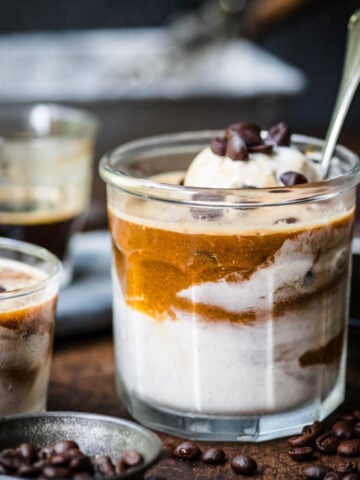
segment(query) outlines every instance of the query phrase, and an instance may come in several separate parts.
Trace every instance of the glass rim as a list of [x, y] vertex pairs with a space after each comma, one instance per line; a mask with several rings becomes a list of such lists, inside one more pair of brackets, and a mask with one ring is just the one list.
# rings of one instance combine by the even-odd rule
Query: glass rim
[[62, 131], [54, 133], [45, 131], [38, 133], [27, 128], [22, 125], [24, 131], [19, 133], [8, 133], [0, 128], [0, 142], [7, 142], [30, 139], [38, 141], [64, 137], [77, 138], [94, 135], [97, 131], [99, 127], [99, 121], [96, 115], [84, 109], [59, 103], [45, 102], [35, 102], [23, 104], [2, 104], [0, 107], [0, 124], [12, 119], [20, 123], [23, 119], [30, 118], [31, 112], [42, 111], [47, 113], [47, 126], [52, 124], [55, 121], [61, 121], [65, 123], [71, 119], [73, 125], [77, 127], [72, 131]]
[[[47, 277], [25, 287], [18, 288], [0, 293], [0, 301], [16, 298], [36, 293], [42, 290], [49, 285], [59, 282], [60, 284], [60, 278], [63, 272], [63, 267], [61, 261], [56, 256], [46, 249], [40, 246], [27, 242], [11, 239], [4, 237], [0, 237], [0, 250], [7, 250], [16, 253], [23, 254], [35, 257], [47, 264], [51, 267]], [[0, 258], [4, 258], [3, 255], [0, 254]], [[21, 260], [14, 260], [21, 262]]]
[[[339, 193], [350, 189], [358, 184], [360, 179], [360, 164], [358, 155], [342, 145], [337, 145], [334, 153], [334, 157], [352, 162], [352, 168], [340, 175], [324, 180], [288, 187], [280, 186], [268, 188], [217, 188], [195, 187], [168, 184], [130, 175], [118, 169], [122, 161], [133, 158], [142, 153], [175, 145], [186, 146], [186, 142], [197, 141], [200, 149], [210, 145], [211, 138], [220, 136], [224, 134], [224, 130], [204, 130], [166, 134], [147, 137], [126, 143], [107, 153], [102, 158], [99, 165], [99, 172], [101, 177], [108, 185], [142, 198], [174, 203], [179, 203], [192, 206], [217, 207], [243, 207], [247, 208], [263, 206], [274, 206], [285, 204], [303, 203], [323, 200], [331, 198]], [[316, 147], [321, 151], [324, 144], [323, 140], [318, 138], [300, 134], [292, 134], [291, 139], [291, 145], [296, 146], [306, 145]], [[262, 135], [267, 134], [263, 130]]]

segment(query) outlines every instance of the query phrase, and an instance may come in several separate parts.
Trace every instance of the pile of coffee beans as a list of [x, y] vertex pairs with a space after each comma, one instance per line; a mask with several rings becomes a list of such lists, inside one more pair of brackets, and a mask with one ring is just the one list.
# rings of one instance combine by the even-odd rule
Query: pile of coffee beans
[[317, 454], [322, 455], [322, 459], [336, 455], [344, 458], [340, 460], [332, 467], [323, 463], [312, 463], [305, 466], [302, 472], [302, 476], [297, 478], [320, 480], [360, 480], [360, 410], [356, 409], [340, 417], [327, 428], [320, 422], [316, 421], [312, 424], [304, 427], [301, 434], [295, 437], [291, 437], [288, 441], [291, 447], [288, 451], [288, 455], [294, 460], [298, 462], [312, 460]]
[[123, 473], [136, 466], [140, 465], [144, 461], [141, 453], [133, 449], [124, 451], [116, 464], [114, 464], [108, 455], [102, 455], [95, 457], [90, 457], [81, 451], [77, 443], [71, 440], [63, 440], [56, 443], [42, 447], [29, 443], [24, 443], [16, 448], [7, 448], [0, 451], [0, 475], [4, 474], [26, 478], [43, 479], [67, 479], [80, 480], [92, 478], [102, 478]]
[[[220, 447], [212, 447], [208, 448], [202, 452], [200, 448], [191, 441], [184, 441], [175, 447], [172, 452], [173, 458], [191, 462], [196, 461], [201, 461], [205, 464], [222, 464], [228, 461], [224, 452]], [[233, 471], [238, 474], [249, 476], [257, 472], [258, 468], [256, 461], [250, 456], [243, 454], [238, 454], [231, 459], [230, 464]]]

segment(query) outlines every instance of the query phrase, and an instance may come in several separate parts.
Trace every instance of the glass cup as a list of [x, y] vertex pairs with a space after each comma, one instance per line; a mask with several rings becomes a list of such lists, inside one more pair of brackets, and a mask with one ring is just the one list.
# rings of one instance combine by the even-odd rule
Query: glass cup
[[92, 173], [92, 160], [97, 123], [94, 117], [87, 112], [54, 104], [38, 104], [29, 106], [17, 106], [1, 107], [0, 112], [0, 236], [26, 241], [43, 246], [52, 252], [63, 262], [64, 268], [63, 285], [67, 284], [71, 280], [73, 267], [70, 251], [70, 243], [74, 233], [82, 228], [90, 200]]
[[[344, 394], [350, 264], [356, 187], [360, 173], [358, 156], [340, 145], [332, 163], [338, 175], [330, 180], [288, 187], [253, 189], [218, 189], [185, 187], [181, 185], [184, 171], [198, 152], [210, 144], [211, 137], [220, 137], [224, 132], [207, 131], [154, 137], [126, 144], [102, 159], [99, 172], [107, 184], [109, 222], [113, 245], [113, 298], [117, 388], [131, 414], [139, 421], [153, 428], [194, 439], [261, 441], [293, 434], [316, 419], [322, 420], [344, 400]], [[293, 134], [292, 143], [315, 160], [320, 160], [323, 141]]]
[[44, 410], [46, 406], [48, 380], [52, 353], [55, 311], [60, 279], [62, 268], [61, 264], [55, 256], [43, 248], [30, 244], [0, 237], [0, 415], [6, 415]]

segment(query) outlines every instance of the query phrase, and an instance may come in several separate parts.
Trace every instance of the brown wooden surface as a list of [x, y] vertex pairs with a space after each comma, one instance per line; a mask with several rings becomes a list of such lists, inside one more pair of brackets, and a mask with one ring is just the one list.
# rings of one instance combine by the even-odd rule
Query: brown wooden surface
[[[50, 381], [48, 410], [59, 410], [93, 412], [124, 417], [129, 417], [116, 395], [114, 385], [114, 361], [112, 339], [110, 333], [93, 337], [72, 339], [56, 343]], [[299, 464], [290, 459], [287, 453], [288, 447], [286, 439], [257, 444], [245, 443], [215, 443], [222, 446], [229, 460], [237, 453], [244, 452], [256, 458], [260, 471], [254, 476], [258, 479], [275, 480], [295, 478], [296, 474], [303, 469], [305, 463]], [[150, 475], [164, 476], [168, 480], [226, 480], [243, 478], [232, 471], [228, 462], [220, 466], [208, 466], [199, 461], [191, 463], [173, 460], [168, 453], [172, 444], [179, 443], [179, 439], [165, 434], [159, 434], [164, 444], [164, 453], [160, 461], [147, 472], [145, 479]], [[346, 402], [340, 409], [341, 411], [349, 407], [360, 407], [360, 350], [359, 346], [360, 328], [350, 330]], [[317, 457], [317, 459], [332, 466], [340, 457]], [[198, 442], [201, 448], [211, 444]]]

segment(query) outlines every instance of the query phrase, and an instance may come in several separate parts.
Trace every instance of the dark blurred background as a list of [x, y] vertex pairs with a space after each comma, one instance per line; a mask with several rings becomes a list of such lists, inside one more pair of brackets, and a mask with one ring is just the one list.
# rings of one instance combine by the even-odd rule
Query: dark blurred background
[[[306, 77], [306, 86], [294, 94], [281, 96], [277, 93], [275, 102], [270, 99], [272, 93], [253, 98], [247, 94], [246, 105], [240, 95], [229, 98], [208, 94], [203, 97], [159, 98], [117, 98], [78, 100], [72, 97], [64, 103], [77, 104], [96, 113], [102, 122], [96, 155], [97, 159], [107, 150], [126, 140], [148, 134], [193, 128], [223, 127], [228, 122], [242, 119], [244, 115], [262, 123], [265, 128], [270, 121], [285, 119], [295, 131], [322, 137], [325, 133], [337, 92], [343, 63], [347, 21], [355, 9], [360, 6], [357, 0], [211, 0], [206, 2], [199, 0], [66, 0], [55, 2], [43, 0], [0, 0], [0, 30], [2, 38], [26, 33], [79, 31], [149, 27], [166, 27], [192, 51], [200, 44], [212, 42], [218, 37], [248, 39], [281, 61], [299, 69]], [[359, 149], [360, 98], [355, 100], [340, 139], [354, 149]], [[104, 218], [104, 189], [101, 181], [96, 177], [94, 184], [94, 206], [89, 222], [101, 223]], [[5, 97], [2, 102], [16, 102], [17, 98]], [[43, 100], [58, 101], [58, 98], [45, 98]], [[197, 38], [194, 29], [201, 33]], [[1, 69], [0, 65], [0, 90], [1, 86]]]

